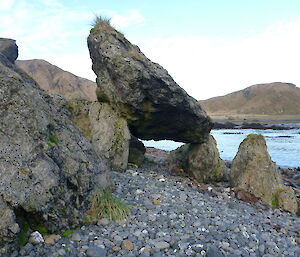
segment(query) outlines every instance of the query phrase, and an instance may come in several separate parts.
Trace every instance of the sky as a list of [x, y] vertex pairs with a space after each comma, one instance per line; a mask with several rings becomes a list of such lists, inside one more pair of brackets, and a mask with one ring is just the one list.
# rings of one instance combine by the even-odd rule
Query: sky
[[113, 25], [126, 36], [128, 40], [137, 45], [148, 58], [164, 67], [179, 85], [183, 88], [192, 96], [199, 100], [227, 94], [245, 88], [254, 84], [274, 82], [289, 82], [300, 86], [300, 0], [294, 0], [150, 0], [83, 0], [0, 0], [0, 37], [16, 39], [19, 47], [19, 59], [43, 59], [63, 69], [85, 78], [96, 80], [92, 68], [86, 41], [95, 15], [110, 17]]

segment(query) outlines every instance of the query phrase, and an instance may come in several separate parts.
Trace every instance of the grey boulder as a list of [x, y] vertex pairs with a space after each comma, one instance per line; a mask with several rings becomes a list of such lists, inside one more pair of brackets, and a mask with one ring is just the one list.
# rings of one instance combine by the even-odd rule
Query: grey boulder
[[[25, 75], [17, 70], [13, 63], [8, 60], [15, 60], [15, 51], [11, 56], [7, 56], [7, 40], [0, 40], [0, 53], [0, 178], [1, 212], [0, 221], [7, 220], [6, 225], [2, 223], [0, 227], [0, 248], [4, 247], [5, 243], [14, 239], [18, 230], [15, 224], [15, 217], [28, 222], [45, 226], [48, 230], [61, 232], [64, 228], [82, 223], [82, 218], [88, 207], [89, 199], [93, 192], [111, 187], [109, 169], [104, 158], [96, 153], [92, 146], [68, 117], [65, 100], [57, 96], [48, 96], [36, 86], [35, 82]], [[8, 49], [18, 49], [15, 45]]]
[[97, 77], [97, 97], [100, 102], [106, 102], [115, 108], [119, 109], [128, 122], [130, 132], [135, 136], [141, 139], [152, 139], [156, 140], [167, 139], [181, 142], [192, 143], [200, 143], [205, 142], [212, 127], [212, 123], [207, 115], [196, 100], [187, 94], [172, 78], [164, 68], [157, 64], [150, 61], [140, 50], [137, 46], [133, 45], [120, 33], [113, 28], [107, 23], [99, 21], [92, 30], [87, 40], [91, 58], [93, 63], [92, 67]]
[[296, 196], [292, 188], [284, 185], [279, 171], [276, 166], [275, 162], [272, 161], [267, 149], [266, 141], [262, 135], [250, 134], [243, 141], [240, 145], [237, 153], [232, 163], [230, 176], [231, 186], [238, 189], [242, 189], [250, 193], [259, 198], [266, 203], [274, 207], [280, 208], [293, 213], [297, 212], [298, 207], [297, 204]]
[[68, 108], [71, 112], [71, 116], [74, 123], [82, 130], [84, 134], [90, 141], [94, 149], [97, 153], [105, 158], [113, 170], [122, 171], [126, 169], [128, 161], [130, 135], [126, 120], [115, 110], [111, 106], [106, 103], [93, 102], [85, 100], [70, 100], [68, 103]]

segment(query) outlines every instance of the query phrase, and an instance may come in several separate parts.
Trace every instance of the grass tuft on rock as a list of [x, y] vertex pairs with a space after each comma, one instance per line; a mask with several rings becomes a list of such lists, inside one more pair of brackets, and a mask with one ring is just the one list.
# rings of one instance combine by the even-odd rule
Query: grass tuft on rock
[[130, 211], [129, 206], [119, 199], [108, 192], [105, 192], [101, 194], [99, 193], [95, 193], [91, 200], [89, 210], [87, 211], [87, 215], [91, 217], [91, 219], [96, 221], [102, 218], [107, 218], [111, 220], [115, 220], [120, 221], [125, 219], [130, 215]]
[[112, 25], [111, 24], [111, 18], [105, 16], [97, 15], [96, 15], [92, 23], [93, 29], [92, 27], [91, 33], [97, 30], [97, 29], [110, 28], [114, 29]]

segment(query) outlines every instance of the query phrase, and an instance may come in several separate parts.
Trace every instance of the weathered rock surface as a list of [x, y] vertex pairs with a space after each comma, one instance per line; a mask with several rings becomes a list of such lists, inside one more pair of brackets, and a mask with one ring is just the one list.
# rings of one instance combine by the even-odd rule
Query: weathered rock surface
[[130, 140], [129, 147], [129, 151], [128, 162], [131, 163], [135, 164], [139, 166], [142, 164], [145, 158], [145, 155], [146, 149], [142, 141], [141, 141], [137, 138], [133, 136], [132, 135]]
[[279, 171], [276, 167], [275, 162], [272, 161], [267, 149], [266, 143], [264, 137], [260, 135], [251, 134], [240, 144], [238, 152], [233, 161], [231, 168], [231, 185], [239, 189], [243, 189], [261, 199], [266, 203], [275, 207], [279, 207], [287, 211], [295, 213], [297, 210], [297, 203], [294, 191], [289, 187], [283, 184]]
[[88, 38], [88, 45], [93, 65], [93, 69], [97, 77], [97, 97], [100, 102], [107, 102], [116, 107], [121, 111], [123, 116], [127, 119], [130, 130], [133, 135], [141, 139], [156, 139], [154, 140], [167, 139], [189, 143], [201, 143], [206, 141], [212, 124], [209, 118], [201, 108], [197, 101], [186, 93], [172, 78], [167, 71], [157, 64], [152, 62], [141, 52], [137, 46], [131, 44], [122, 34], [118, 32], [105, 22], [99, 21], [92, 30]]
[[[12, 241], [12, 239], [16, 233], [18, 233], [20, 229], [18, 224], [16, 223], [15, 216], [13, 209], [4, 202], [1, 196], [0, 197], [0, 238], [2, 243], [7, 243]], [[0, 250], [0, 254], [1, 256], [1, 252]], [[0, 246], [1, 248], [1, 243]]]
[[216, 141], [212, 135], [210, 134], [209, 139], [206, 143], [200, 144], [191, 144], [189, 148], [188, 155], [188, 164], [189, 172], [195, 177], [197, 181], [202, 182], [215, 182], [222, 181], [226, 180], [226, 171], [227, 169], [224, 162], [221, 159], [219, 155], [219, 150], [218, 152]]
[[4, 55], [11, 63], [14, 63], [18, 56], [18, 47], [15, 43], [15, 40], [11, 39], [4, 38], [0, 38], [0, 53]]
[[93, 102], [82, 100], [72, 100], [68, 102], [68, 107], [72, 114], [72, 121], [82, 130], [84, 134], [91, 142], [95, 151], [100, 155], [106, 158], [112, 169], [119, 171], [122, 171], [126, 169], [128, 161], [130, 135], [126, 120], [121, 117], [119, 113], [106, 103]]
[[[0, 53], [0, 170], [0, 186], [1, 208], [0, 221], [7, 220], [6, 225], [2, 222], [0, 233], [0, 249], [6, 241], [13, 239], [18, 230], [15, 225], [14, 217], [22, 214], [22, 218], [33, 224], [41, 224], [51, 231], [59, 231], [68, 226], [74, 226], [82, 221], [82, 216], [87, 208], [89, 197], [95, 190], [101, 190], [111, 186], [109, 170], [103, 157], [96, 154], [91, 145], [68, 117], [68, 112], [62, 107], [65, 100], [59, 97], [52, 97], [45, 95], [43, 91], [39, 89], [31, 79], [18, 72], [13, 62], [17, 54], [14, 41], [10, 41], [13, 45], [7, 48], [16, 50], [10, 55], [5, 51]], [[0, 49], [6, 49], [7, 40], [0, 40]], [[12, 224], [16, 229], [11, 229]]]
[[87, 79], [79, 77], [69, 72], [65, 71], [58, 67], [44, 60], [35, 59], [33, 60], [17, 60], [16, 63], [17, 67], [21, 69], [25, 72], [37, 82], [40, 87], [49, 93], [56, 94], [62, 96], [67, 99], [84, 99], [94, 101], [96, 100], [96, 83]]
[[206, 143], [200, 144], [187, 144], [182, 146], [171, 153], [171, 162], [180, 169], [183, 169], [187, 173], [193, 176], [198, 182], [209, 183], [222, 181], [226, 180], [226, 173], [227, 169], [224, 162], [220, 158], [218, 149], [217, 148], [216, 141], [212, 135], [209, 135], [209, 139]]

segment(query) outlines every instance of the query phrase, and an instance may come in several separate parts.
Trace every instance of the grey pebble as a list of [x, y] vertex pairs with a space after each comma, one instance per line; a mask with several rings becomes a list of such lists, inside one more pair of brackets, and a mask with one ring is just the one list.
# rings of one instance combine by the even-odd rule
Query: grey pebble
[[91, 248], [90, 246], [86, 252], [86, 255], [89, 257], [105, 257], [107, 252], [105, 249], [99, 247], [93, 246]]

